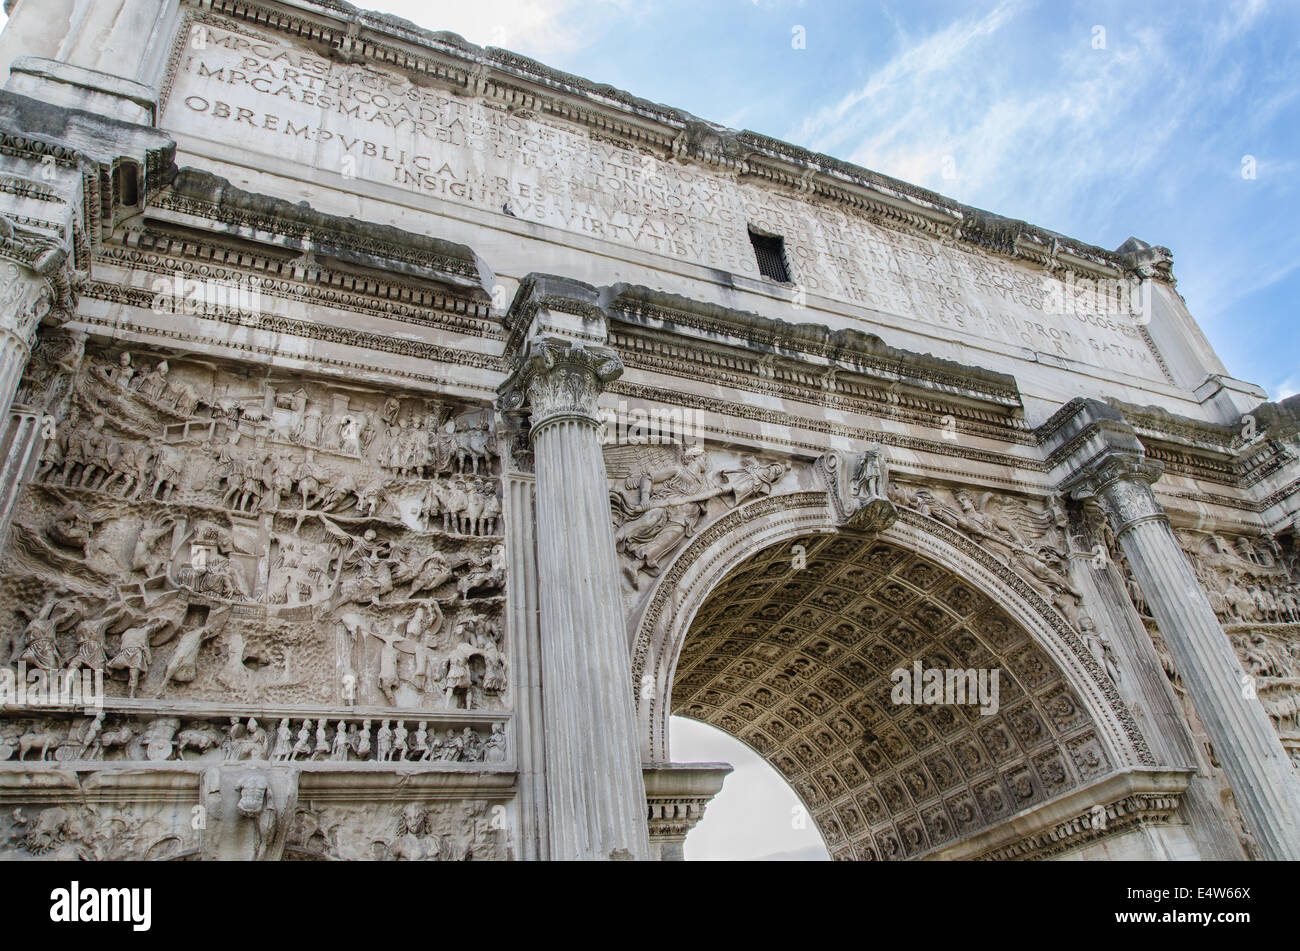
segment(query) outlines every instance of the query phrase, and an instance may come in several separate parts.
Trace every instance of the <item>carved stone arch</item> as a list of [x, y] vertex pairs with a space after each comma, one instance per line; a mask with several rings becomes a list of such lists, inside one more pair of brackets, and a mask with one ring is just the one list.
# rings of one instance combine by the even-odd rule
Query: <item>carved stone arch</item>
[[[820, 597], [831, 585], [819, 580], [870, 554], [910, 571], [939, 569], [935, 589], [951, 594], [959, 587], [980, 606], [944, 619], [949, 624], [921, 650], [939, 666], [1004, 668], [1007, 716], [1029, 712], [1043, 731], [1036, 746], [1023, 740], [1010, 722], [1001, 724], [1013, 741], [1013, 752], [982, 767], [1013, 808], [1028, 807], [1118, 772], [1155, 765], [1146, 743], [1114, 688], [1074, 630], [1036, 591], [993, 556], [957, 532], [912, 510], [902, 509], [895, 524], [877, 535], [835, 531], [824, 491], [763, 498], [732, 511], [702, 532], [678, 555], [659, 579], [633, 639], [633, 665], [644, 758], [650, 762], [668, 762], [667, 724], [673, 709], [723, 728], [758, 751], [789, 780], [818, 823], [833, 854], [843, 857], [884, 857], [909, 856], [952, 844], [925, 825], [931, 822], [961, 836], [992, 827], [1007, 817], [982, 808], [964, 828], [959, 817], [978, 793], [974, 769], [958, 770], [963, 785], [926, 794], [946, 797], [925, 813], [926, 797], [913, 795], [910, 822], [900, 824], [892, 808], [883, 812], [885, 825], [872, 825], [858, 803], [881, 805], [874, 782], [901, 780], [901, 775], [869, 767], [877, 734], [869, 724], [839, 746], [824, 727], [853, 703], [863, 710], [880, 701], [880, 680], [848, 676], [862, 657], [823, 637], [819, 642], [835, 660], [820, 666], [805, 653], [818, 636], [783, 656], [804, 671], [768, 669], [754, 676], [796, 684], [787, 694], [757, 689], [757, 705], [733, 688], [733, 667], [687, 667], [686, 701], [672, 697], [684, 646], [711, 637], [707, 663], [718, 664], [727, 635], [713, 635], [740, 600], [709, 604], [715, 590], [731, 599], [743, 578], [753, 605], [782, 599], [783, 591], [811, 583]], [[828, 700], [815, 689], [830, 678], [864, 684], [842, 694], [791, 733], [799, 749], [772, 742], [752, 715], [765, 717], [796, 694]], [[899, 769], [954, 752], [947, 733], [934, 735], [939, 745], [916, 744], [892, 757]], [[793, 609], [784, 621], [754, 625], [752, 636], [764, 646], [799, 623]], [[913, 623], [899, 614], [889, 636], [861, 636], [861, 648], [895, 644], [892, 635]], [[948, 724], [954, 738], [994, 726], [971, 717]], [[967, 663], [945, 645], [974, 644], [984, 661]], [[997, 648], [976, 624], [1006, 626], [1005, 645]], [[1021, 781], [1018, 769], [1033, 782], [1032, 796], [1017, 802], [1010, 784]], [[907, 777], [922, 784], [937, 773], [933, 763]], [[795, 545], [803, 546], [809, 567], [794, 572]], [[1065, 775], [1058, 786], [1044, 780], [1044, 768]], [[811, 596], [790, 594], [796, 607], [812, 607]], [[911, 711], [902, 711], [903, 730], [917, 726]], [[846, 721], [840, 736], [849, 736], [864, 723]], [[837, 796], [833, 791], [846, 771], [854, 776]], [[697, 617], [706, 604], [705, 629], [696, 632]], [[1044, 671], [1044, 680], [1033, 681], [1033, 668]], [[807, 740], [821, 739], [821, 754]], [[830, 769], [832, 755], [845, 763]], [[838, 568], [823, 568], [839, 557]], [[916, 842], [899, 844], [909, 834]]]

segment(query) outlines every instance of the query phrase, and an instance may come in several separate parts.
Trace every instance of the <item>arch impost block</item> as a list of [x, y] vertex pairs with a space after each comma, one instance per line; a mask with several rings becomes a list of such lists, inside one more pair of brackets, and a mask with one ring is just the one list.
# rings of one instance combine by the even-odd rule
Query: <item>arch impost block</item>
[[1049, 858], [1104, 839], [1112, 839], [1142, 826], [1169, 824], [1177, 812], [1195, 770], [1189, 767], [1178, 769], [1132, 769], [1116, 773], [1021, 812], [999, 824], [965, 840], [918, 856], [922, 860], [1032, 860]]

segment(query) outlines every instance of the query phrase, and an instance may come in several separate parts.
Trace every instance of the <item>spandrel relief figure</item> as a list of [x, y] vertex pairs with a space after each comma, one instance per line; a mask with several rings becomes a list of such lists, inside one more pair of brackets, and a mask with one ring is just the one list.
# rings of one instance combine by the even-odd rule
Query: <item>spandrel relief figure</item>
[[707, 460], [702, 448], [693, 446], [684, 450], [681, 461], [657, 467], [637, 467], [625, 478], [621, 488], [610, 493], [611, 505], [618, 527], [615, 534], [616, 547], [625, 558], [624, 569], [629, 581], [638, 588], [641, 574], [657, 575], [684, 539], [694, 534], [704, 519], [709, 500], [728, 490], [710, 478], [706, 469]]
[[788, 471], [788, 467], [783, 463], [762, 463], [751, 456], [742, 456], [740, 468], [724, 470], [720, 473], [725, 482], [727, 492], [730, 496], [729, 503], [733, 508], [753, 498], [769, 495]]

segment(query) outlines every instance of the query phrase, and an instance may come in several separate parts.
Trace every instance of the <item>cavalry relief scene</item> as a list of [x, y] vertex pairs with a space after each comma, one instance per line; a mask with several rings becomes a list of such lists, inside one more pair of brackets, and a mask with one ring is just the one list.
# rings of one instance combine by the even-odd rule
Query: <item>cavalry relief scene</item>
[[[106, 697], [212, 703], [344, 705], [442, 713], [501, 711], [510, 706], [502, 614], [504, 570], [500, 467], [490, 410], [145, 350], [99, 349], [72, 337], [51, 343], [34, 357], [23, 386], [47, 389], [46, 438], [34, 475], [15, 512], [12, 544], [0, 574], [8, 663], [56, 673], [84, 670], [102, 674]], [[176, 743], [176, 756], [224, 747], [231, 758], [480, 761], [500, 753], [501, 731], [433, 731], [415, 719], [353, 722], [282, 718], [277, 722], [198, 726], [152, 723], [150, 733]], [[126, 753], [151, 742], [131, 724], [92, 724], [46, 751], [61, 759]]]

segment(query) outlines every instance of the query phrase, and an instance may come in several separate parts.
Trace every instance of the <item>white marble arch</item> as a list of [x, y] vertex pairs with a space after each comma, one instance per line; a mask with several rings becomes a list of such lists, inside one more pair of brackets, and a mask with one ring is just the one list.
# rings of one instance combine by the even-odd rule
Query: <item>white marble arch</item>
[[[668, 743], [672, 685], [679, 655], [697, 612], [717, 584], [752, 555], [768, 547], [814, 533], [836, 532], [826, 492], [811, 491], [769, 497], [748, 503], [722, 516], [693, 538], [660, 575], [644, 613], [636, 620], [631, 634], [632, 661], [643, 762], [671, 763]], [[1092, 718], [1116, 772], [1154, 765], [1154, 760], [1129, 711], [1082, 642], [1060, 614], [1009, 569], [957, 531], [912, 510], [900, 509], [897, 522], [878, 536], [882, 540], [931, 559], [1001, 606], [1053, 660]]]

